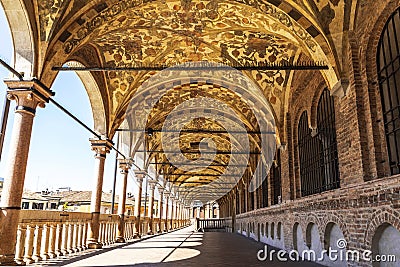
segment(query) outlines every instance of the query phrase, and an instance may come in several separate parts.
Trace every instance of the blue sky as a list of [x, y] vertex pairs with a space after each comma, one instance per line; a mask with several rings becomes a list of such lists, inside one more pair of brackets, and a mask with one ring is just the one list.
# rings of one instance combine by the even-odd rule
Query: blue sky
[[[56, 189], [60, 187], [70, 187], [74, 190], [91, 190], [94, 164], [94, 154], [91, 150], [89, 140], [93, 136], [52, 104], [48, 104], [44, 109], [38, 108], [34, 122], [28, 163], [25, 184], [25, 188], [32, 190]], [[93, 128], [93, 119], [87, 94], [81, 82], [76, 74], [72, 72], [64, 72], [59, 74], [51, 89], [56, 93], [54, 99], [60, 103], [66, 108], [89, 126]], [[10, 64], [12, 55], [12, 43], [9, 28], [3, 11], [0, 6], [0, 57]], [[13, 111], [16, 104], [12, 103], [9, 118], [5, 144], [0, 165], [0, 177], [5, 177], [8, 158], [9, 143], [13, 121]], [[112, 189], [114, 171], [115, 153], [113, 151], [107, 156], [103, 190], [107, 192]], [[4, 83], [0, 82], [0, 109], [2, 111], [6, 88]], [[0, 66], [0, 77], [5, 78], [10, 75], [4, 68]], [[128, 180], [128, 192], [133, 190], [132, 178]]]

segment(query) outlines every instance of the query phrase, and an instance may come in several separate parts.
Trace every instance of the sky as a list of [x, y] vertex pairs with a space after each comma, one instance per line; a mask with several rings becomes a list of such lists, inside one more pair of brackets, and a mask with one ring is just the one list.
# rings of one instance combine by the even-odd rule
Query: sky
[[[44, 109], [38, 107], [34, 121], [26, 176], [24, 185], [27, 190], [38, 191], [47, 189], [54, 190], [60, 187], [69, 187], [73, 190], [91, 190], [93, 186], [94, 160], [94, 153], [91, 149], [89, 139], [94, 136], [53, 105], [48, 103]], [[73, 72], [60, 72], [51, 88], [56, 93], [54, 99], [82, 121], [93, 128], [93, 116], [91, 112], [90, 103], [84, 87], [77, 75]], [[10, 31], [3, 11], [0, 5], [0, 57], [7, 62], [11, 63], [13, 48]], [[6, 174], [9, 145], [13, 122], [15, 103], [12, 101], [8, 123], [5, 142], [0, 163], [0, 177], [7, 179]], [[113, 150], [106, 158], [103, 191], [108, 192], [112, 189], [114, 176], [115, 160], [115, 153]], [[3, 108], [6, 88], [4, 83], [0, 81], [0, 112]], [[134, 192], [136, 188], [131, 174], [128, 184], [127, 192]], [[8, 78], [10, 73], [0, 65], [0, 79]], [[117, 194], [119, 185], [117, 184]]]

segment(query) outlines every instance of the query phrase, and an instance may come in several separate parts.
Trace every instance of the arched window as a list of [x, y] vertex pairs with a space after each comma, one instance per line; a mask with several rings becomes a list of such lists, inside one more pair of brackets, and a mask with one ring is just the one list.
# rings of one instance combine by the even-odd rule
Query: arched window
[[281, 176], [280, 155], [280, 151], [281, 150], [277, 149], [275, 159], [270, 171], [271, 184], [272, 190], [272, 204], [280, 204], [281, 202], [282, 189], [281, 188]]
[[335, 124], [334, 99], [329, 92], [326, 88], [319, 99], [317, 110], [317, 128], [314, 134], [308, 126], [307, 111], [303, 112], [298, 125], [298, 145], [300, 164], [301, 188], [302, 196], [310, 195], [337, 188], [340, 186], [340, 180], [338, 168], [338, 157]]
[[386, 24], [381, 36], [378, 48], [377, 58], [378, 76], [382, 105], [385, 130], [389, 160], [389, 164], [392, 175], [400, 173], [400, 8], [391, 16]]
[[312, 137], [311, 130], [308, 125], [308, 118], [307, 113], [308, 112], [304, 111], [300, 119], [298, 127], [298, 146], [300, 166], [301, 188], [301, 195], [304, 196], [310, 195], [321, 192], [324, 187], [324, 176], [323, 171], [321, 167], [323, 163], [320, 155], [322, 154], [322, 142], [318, 139]]
[[319, 101], [317, 112], [317, 133], [316, 137], [321, 141], [323, 149], [321, 157], [322, 157], [324, 177], [324, 181], [325, 187], [323, 190], [329, 190], [339, 188], [340, 184], [339, 172], [338, 167], [338, 157], [336, 136], [335, 123], [334, 97], [330, 96], [330, 93], [328, 89], [325, 89], [322, 94]]

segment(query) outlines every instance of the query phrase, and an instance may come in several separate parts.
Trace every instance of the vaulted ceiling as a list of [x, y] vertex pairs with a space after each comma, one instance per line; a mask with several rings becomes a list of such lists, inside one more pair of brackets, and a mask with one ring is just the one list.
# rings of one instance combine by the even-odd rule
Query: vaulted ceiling
[[[359, 1], [343, 0], [220, 0], [180, 0], [147, 1], [137, 0], [98, 0], [94, 1], [72, 0], [25, 0], [35, 39], [35, 76], [39, 77], [42, 82], [50, 86], [58, 73], [51, 68], [70, 62], [82, 66], [116, 68], [158, 64], [174, 65], [194, 61], [207, 61], [241, 66], [262, 63], [293, 64], [300, 60], [321, 61], [328, 65], [330, 69], [320, 71], [328, 87], [332, 89], [346, 69], [342, 61], [346, 34], [351, 28]], [[156, 75], [157, 71], [120, 71], [87, 72], [79, 74], [86, 87], [94, 113], [96, 129], [111, 138], [125, 118], [127, 109], [138, 90], [150, 77]], [[243, 97], [222, 86], [196, 84], [180, 84], [179, 88], [172, 88], [157, 102], [148, 118], [147, 127], [158, 129], [176, 106], [183, 101], [207, 96], [225, 103], [239, 114], [247, 131], [260, 131], [251, 107], [242, 101]], [[283, 70], [252, 70], [242, 72], [258, 86], [259, 91], [266, 100], [275, 120], [278, 139], [285, 140], [285, 120], [295, 71]], [[203, 139], [212, 139], [218, 151], [230, 151], [235, 144], [224, 134], [196, 133], [183, 133], [177, 139], [181, 149], [198, 149]], [[219, 123], [206, 117], [202, 117], [185, 124], [186, 129], [224, 130]], [[215, 156], [213, 167], [209, 167], [206, 173], [219, 175], [224, 172], [224, 164], [230, 161], [230, 155], [221, 154]], [[159, 133], [155, 133], [146, 145], [154, 151], [162, 150]], [[181, 173], [173, 179], [180, 185], [192, 180], [181, 170], [175, 170], [173, 175]], [[156, 152], [148, 155], [152, 161], [167, 162], [166, 154]], [[255, 151], [260, 145], [260, 136], [250, 136], [250, 148]], [[102, 115], [105, 119], [96, 119]], [[251, 168], [256, 168], [253, 162]]]

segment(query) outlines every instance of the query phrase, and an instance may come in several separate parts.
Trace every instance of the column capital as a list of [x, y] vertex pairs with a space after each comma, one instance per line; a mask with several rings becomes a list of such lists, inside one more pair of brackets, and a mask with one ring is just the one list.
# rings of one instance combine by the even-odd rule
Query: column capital
[[149, 188], [150, 190], [154, 190], [157, 184], [157, 181], [153, 180], [149, 180], [148, 183]]
[[134, 172], [138, 182], [140, 183], [144, 181], [143, 180], [146, 174], [146, 172], [142, 170], [134, 170]]
[[89, 140], [91, 143], [92, 150], [95, 151], [96, 155], [96, 157], [101, 157], [105, 158], [107, 153], [109, 153], [113, 144], [110, 140], [106, 139], [106, 140], [93, 139], [89, 139]]
[[118, 159], [119, 167], [121, 169], [121, 173], [126, 172], [128, 172], [130, 168], [131, 168], [133, 164], [133, 160], [129, 158], [130, 159]]
[[48, 103], [51, 96], [54, 96], [55, 93], [49, 89], [37, 79], [34, 79], [25, 81], [15, 80], [4, 80], [4, 83], [8, 86], [7, 95], [8, 100], [16, 100], [16, 112], [21, 112], [30, 114], [34, 116], [37, 106], [44, 108], [46, 103]]
[[158, 192], [161, 194], [164, 193], [165, 189], [163, 186], [159, 185], [157, 185]]
[[164, 196], [167, 198], [169, 198], [171, 194], [169, 191], [165, 190], [164, 191]]

